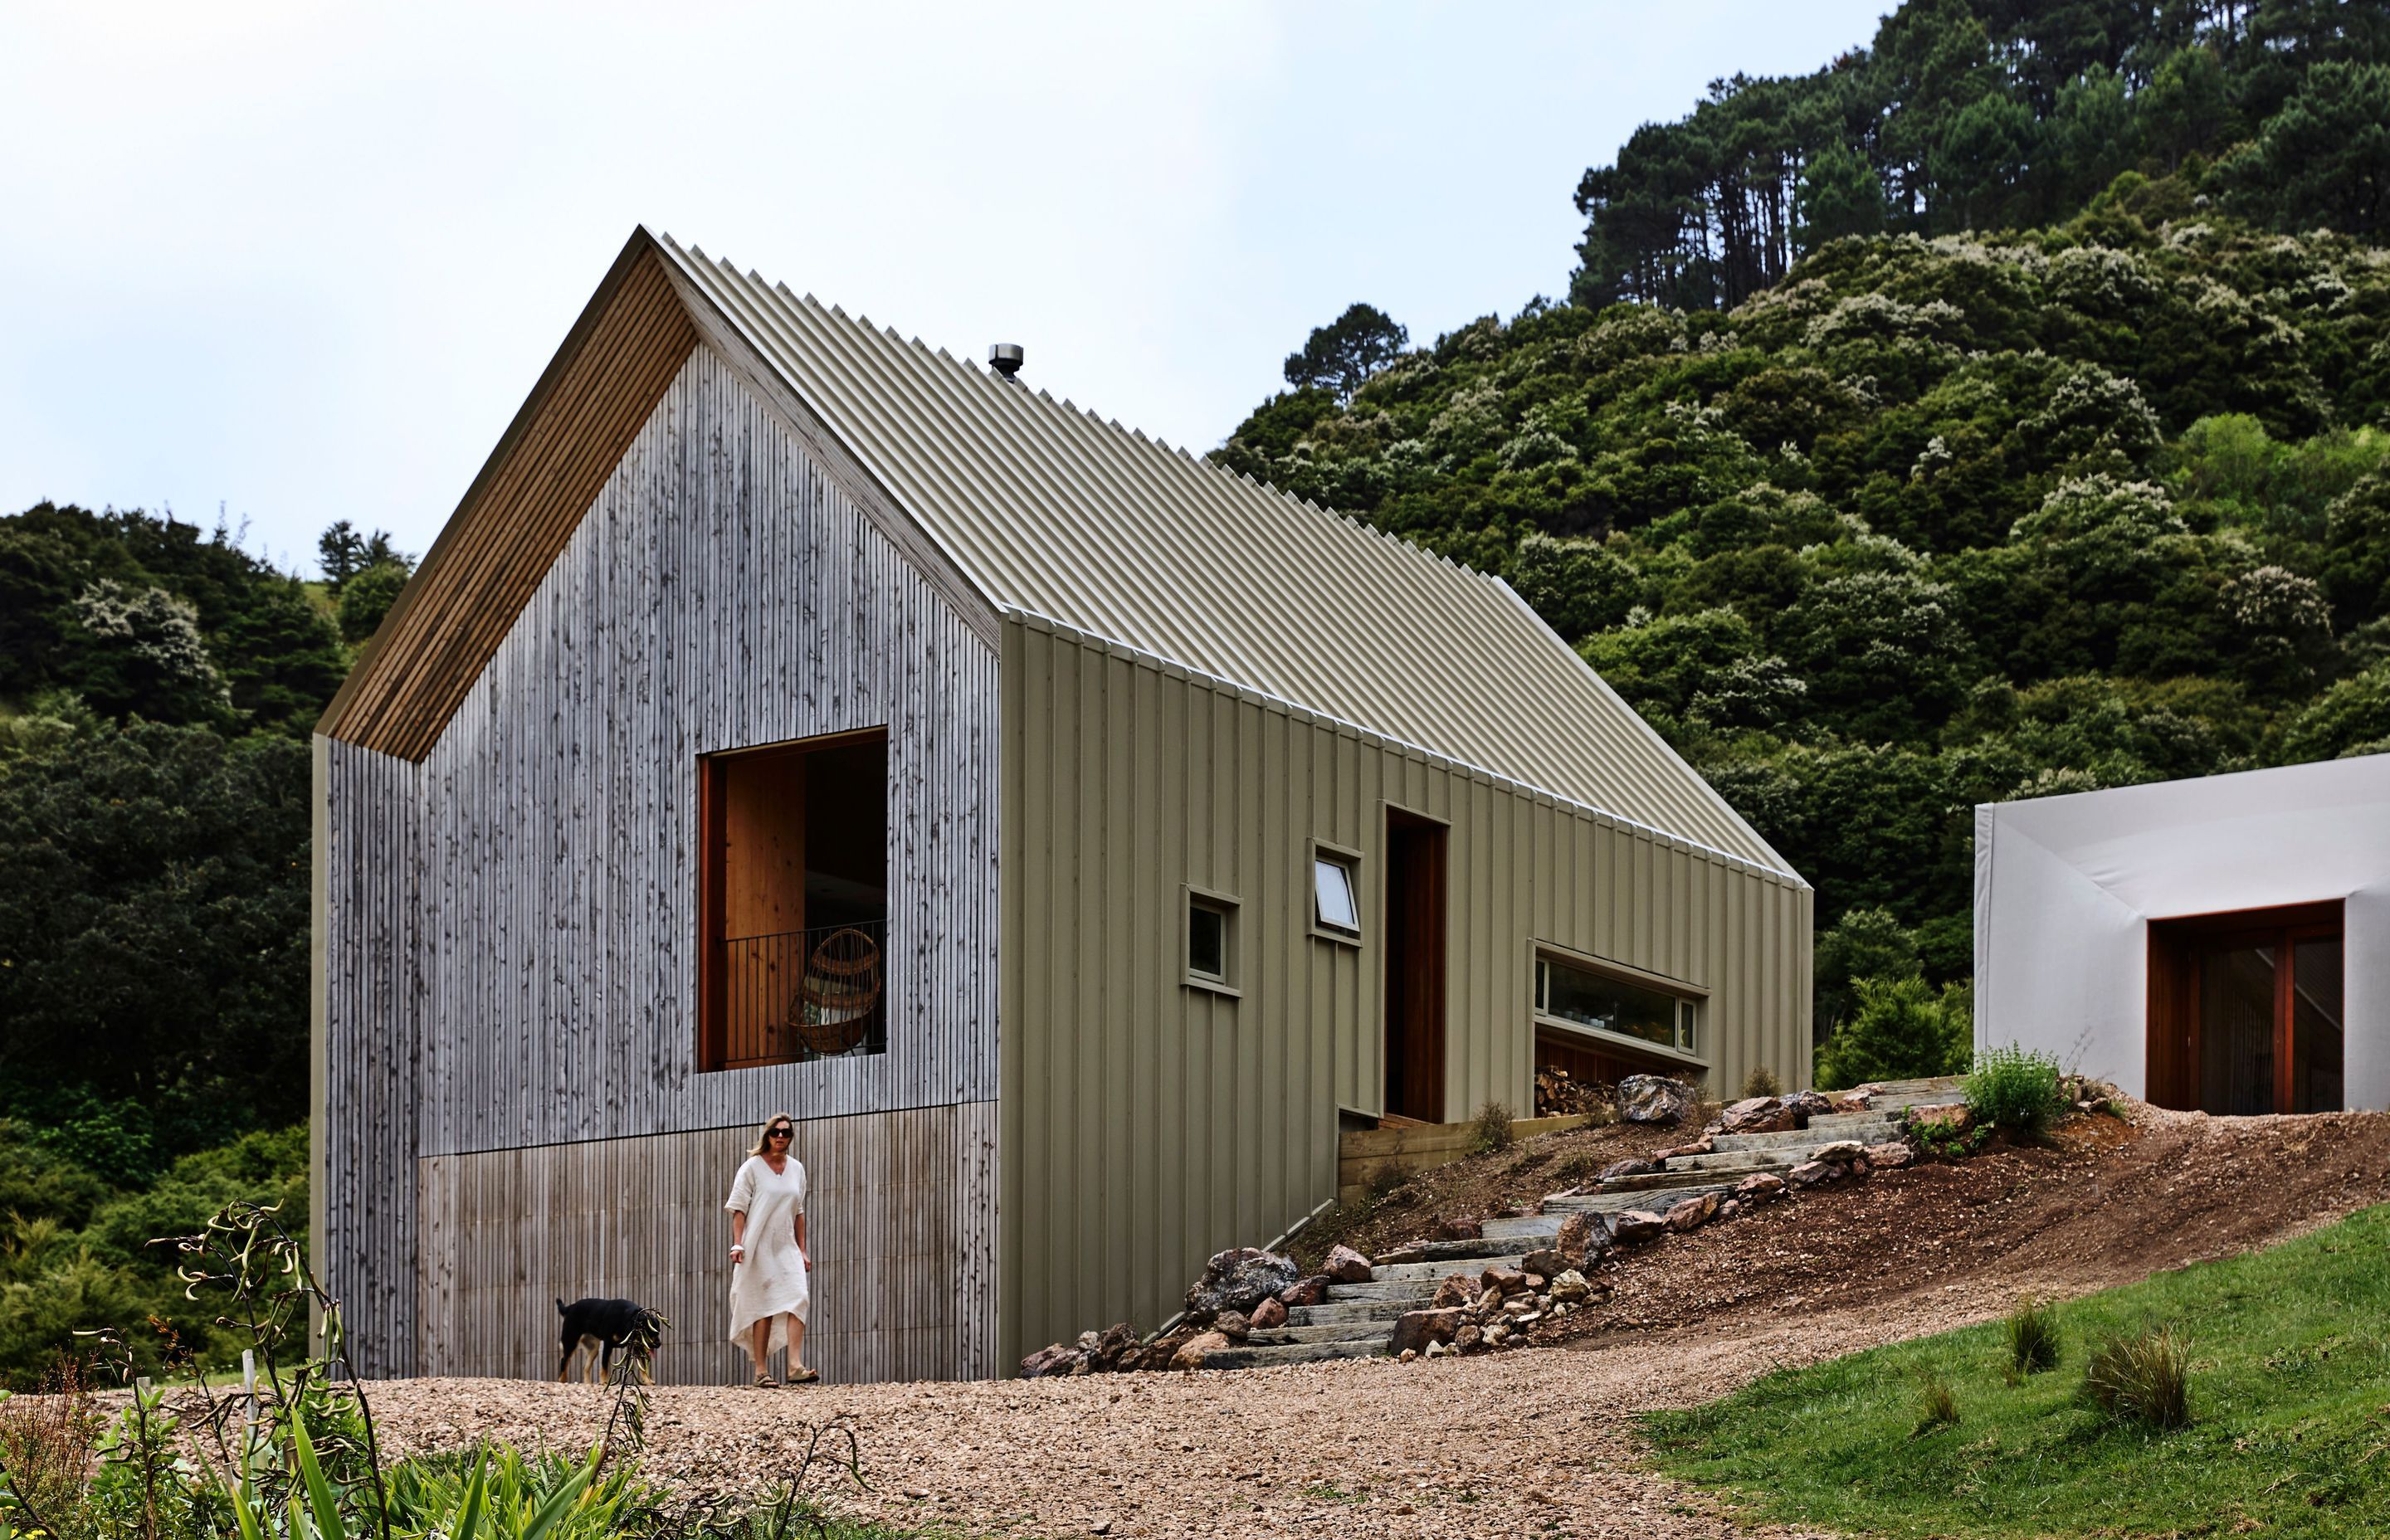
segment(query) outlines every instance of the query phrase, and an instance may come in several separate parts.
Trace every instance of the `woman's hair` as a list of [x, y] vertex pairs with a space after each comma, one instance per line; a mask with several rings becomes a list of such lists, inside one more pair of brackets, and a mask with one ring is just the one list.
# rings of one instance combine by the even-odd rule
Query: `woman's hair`
[[785, 1123], [790, 1125], [791, 1132], [790, 1146], [793, 1149], [793, 1117], [789, 1113], [783, 1111], [771, 1114], [759, 1127], [756, 1141], [748, 1152], [751, 1157], [762, 1156], [765, 1151], [768, 1143], [767, 1133], [774, 1125]]

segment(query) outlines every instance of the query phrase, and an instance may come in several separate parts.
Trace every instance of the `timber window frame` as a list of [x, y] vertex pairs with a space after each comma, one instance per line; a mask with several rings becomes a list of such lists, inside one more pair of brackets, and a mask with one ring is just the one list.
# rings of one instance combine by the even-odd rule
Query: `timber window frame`
[[[1306, 893], [1311, 936], [1352, 948], [1360, 946], [1364, 938], [1362, 867], [1364, 857], [1360, 852], [1316, 839], [1309, 841], [1306, 867]], [[1330, 918], [1322, 881], [1332, 872], [1340, 875], [1352, 924], [1347, 928]]]
[[1242, 996], [1239, 980], [1240, 900], [1230, 894], [1189, 884], [1182, 885], [1179, 930], [1183, 985], [1236, 999]]
[[[1707, 1070], [1713, 1059], [1703, 1048], [1707, 1028], [1708, 992], [1697, 985], [1539, 941], [1531, 944], [1530, 1010], [1534, 1029], [1611, 1051], [1649, 1056], [1690, 1068]], [[1581, 1010], [1567, 1013], [1554, 989], [1555, 982], [1574, 987], [1594, 997], [1606, 991], [1623, 1007], [1665, 1000], [1664, 1023], [1653, 1020], [1642, 1030], [1622, 1030], [1587, 1020]], [[1666, 1033], [1665, 1040], [1644, 1033], [1661, 1030]]]

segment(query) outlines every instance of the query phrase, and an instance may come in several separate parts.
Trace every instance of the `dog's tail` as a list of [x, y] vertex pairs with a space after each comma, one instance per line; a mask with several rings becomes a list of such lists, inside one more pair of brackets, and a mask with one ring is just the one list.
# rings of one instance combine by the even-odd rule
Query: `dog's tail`
[[568, 1314], [568, 1308], [565, 1303], [559, 1298], [555, 1302], [560, 1317]]

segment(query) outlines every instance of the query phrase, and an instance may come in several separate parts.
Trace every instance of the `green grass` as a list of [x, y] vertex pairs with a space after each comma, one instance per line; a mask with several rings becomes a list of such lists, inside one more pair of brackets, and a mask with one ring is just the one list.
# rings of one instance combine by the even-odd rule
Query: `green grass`
[[[1899, 1537], [2152, 1536], [2156, 1535], [2375, 1536], [2390, 1534], [2390, 1205], [2270, 1251], [2203, 1264], [2055, 1307], [2065, 1353], [2060, 1368], [2018, 1379], [1999, 1320], [1771, 1376], [1716, 1404], [1645, 1418], [1663, 1469], [1728, 1494], [1761, 1517]], [[2190, 1340], [2190, 1428], [2169, 1433], [2111, 1419], [2085, 1397], [2082, 1367], [2104, 1341], [2168, 1323]], [[1919, 1385], [1947, 1380], [1965, 1416], [1958, 1425], [1920, 1424]]]

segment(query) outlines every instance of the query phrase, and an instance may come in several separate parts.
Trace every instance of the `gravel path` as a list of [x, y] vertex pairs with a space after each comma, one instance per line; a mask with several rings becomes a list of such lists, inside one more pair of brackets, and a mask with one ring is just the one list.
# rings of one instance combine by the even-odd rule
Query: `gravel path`
[[[2139, 1110], [2135, 1131], [2079, 1132], [2053, 1146], [1902, 1174], [1668, 1241], [1626, 1262], [1611, 1323], [1565, 1345], [1401, 1365], [1381, 1359], [1216, 1374], [1135, 1374], [1054, 1380], [749, 1389], [659, 1387], [650, 1423], [648, 1472], [687, 1487], [765, 1486], [793, 1469], [808, 1423], [844, 1414], [858, 1427], [868, 1489], [816, 1483], [836, 1508], [936, 1534], [1387, 1537], [1634, 1537], [1638, 1540], [1811, 1535], [1819, 1532], [1737, 1524], [1715, 1501], [1647, 1470], [1632, 1421], [1638, 1411], [1700, 1404], [1768, 1371], [1999, 1315], [2023, 1290], [2067, 1296], [2280, 1239], [2390, 1196], [2390, 1115], [2214, 1120]], [[376, 1412], [402, 1449], [453, 1448], [487, 1434], [580, 1453], [598, 1435], [610, 1403], [596, 1388], [482, 1380], [400, 1381], [374, 1387]], [[1687, 1322], [1669, 1329], [1620, 1329], [1624, 1320]]]

